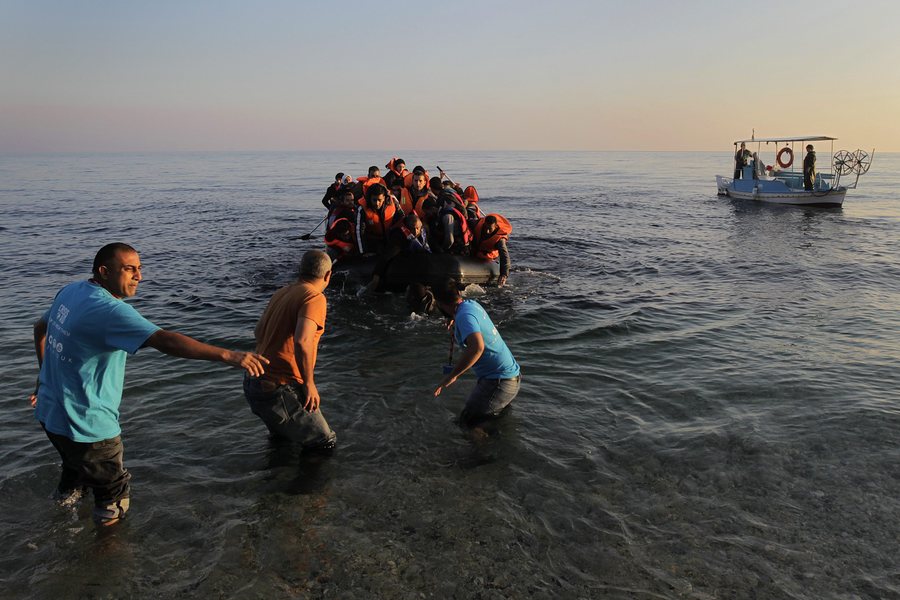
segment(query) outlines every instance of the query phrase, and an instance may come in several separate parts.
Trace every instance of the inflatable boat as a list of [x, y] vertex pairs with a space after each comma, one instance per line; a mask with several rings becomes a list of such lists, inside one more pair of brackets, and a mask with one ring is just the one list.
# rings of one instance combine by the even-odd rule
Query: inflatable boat
[[[451, 278], [464, 285], [475, 284], [482, 285], [496, 283], [499, 276], [499, 263], [492, 261], [483, 261], [471, 257], [447, 254], [403, 253], [390, 260], [380, 286], [383, 291], [402, 291], [410, 284], [419, 283], [430, 286], [438, 285]], [[371, 279], [377, 258], [376, 256], [341, 259], [334, 264], [333, 269], [335, 276], [363, 284], [367, 284]]]

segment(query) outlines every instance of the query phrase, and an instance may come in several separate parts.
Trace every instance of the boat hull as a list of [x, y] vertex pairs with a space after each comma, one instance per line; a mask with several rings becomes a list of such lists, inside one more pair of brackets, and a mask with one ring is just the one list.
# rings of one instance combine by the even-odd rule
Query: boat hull
[[716, 175], [718, 194], [741, 200], [752, 200], [775, 204], [826, 207], [841, 207], [845, 198], [847, 188], [841, 187], [809, 191], [792, 189], [779, 180], [738, 180]]
[[[382, 279], [381, 288], [390, 291], [403, 291], [409, 284], [418, 283], [433, 286], [452, 278], [464, 285], [475, 284], [483, 285], [495, 283], [499, 276], [499, 263], [492, 261], [482, 261], [466, 256], [443, 254], [412, 253], [398, 255], [391, 260]], [[336, 262], [333, 268], [335, 274], [366, 284], [371, 278], [376, 262], [376, 257], [364, 257]]]

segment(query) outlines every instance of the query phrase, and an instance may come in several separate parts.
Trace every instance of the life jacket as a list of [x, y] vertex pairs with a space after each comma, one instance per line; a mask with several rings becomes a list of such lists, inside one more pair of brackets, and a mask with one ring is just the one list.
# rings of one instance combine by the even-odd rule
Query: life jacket
[[384, 167], [388, 169], [388, 173], [386, 173], [385, 178], [390, 185], [388, 186], [389, 190], [391, 186], [395, 180], [403, 181], [404, 178], [409, 171], [405, 168], [401, 170], [397, 170], [396, 163], [399, 157], [392, 157], [388, 163]]
[[507, 240], [512, 231], [512, 226], [506, 218], [498, 214], [487, 215], [492, 216], [496, 218], [498, 229], [491, 235], [487, 237], [483, 237], [482, 232], [485, 225], [486, 218], [482, 218], [478, 220], [473, 229], [473, 234], [474, 238], [473, 242], [472, 253], [473, 257], [483, 260], [493, 261], [499, 258], [499, 252], [496, 247], [500, 240]]
[[[412, 189], [414, 174], [415, 173], [407, 171], [403, 176], [403, 184], [405, 188]], [[425, 178], [426, 182], [425, 189], [429, 191], [429, 185], [430, 179], [428, 171], [424, 171]]]
[[410, 214], [415, 211], [415, 206], [416, 204], [412, 198], [409, 189], [405, 188], [401, 188], [401, 194], [398, 200], [401, 210], [403, 210], [404, 214]]
[[380, 211], [370, 208], [364, 199], [360, 199], [358, 203], [366, 224], [365, 235], [372, 238], [385, 239], [388, 231], [397, 213], [397, 206], [391, 198], [388, 198]]
[[[341, 256], [352, 253], [357, 246], [352, 242], [355, 235], [353, 222], [345, 216], [341, 216], [332, 223], [324, 237], [326, 245], [338, 251]], [[337, 236], [337, 230], [336, 225], [341, 222], [346, 222], [349, 227], [351, 241], [344, 240]]]
[[480, 210], [479, 205], [478, 207], [479, 197], [477, 191], [472, 185], [465, 188], [463, 195], [463, 200], [470, 218], [476, 219], [485, 216]]
[[375, 184], [379, 184], [383, 185], [387, 189], [388, 189], [387, 185], [382, 177], [359, 177], [358, 180], [362, 185], [362, 191], [364, 196], [369, 187]]

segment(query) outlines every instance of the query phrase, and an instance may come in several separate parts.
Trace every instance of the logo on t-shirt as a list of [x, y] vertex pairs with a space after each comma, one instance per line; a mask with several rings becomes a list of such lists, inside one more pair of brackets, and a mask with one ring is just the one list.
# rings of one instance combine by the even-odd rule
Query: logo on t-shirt
[[57, 319], [60, 325], [64, 324], [65, 321], [70, 311], [64, 304], [60, 304], [58, 308], [57, 315]]

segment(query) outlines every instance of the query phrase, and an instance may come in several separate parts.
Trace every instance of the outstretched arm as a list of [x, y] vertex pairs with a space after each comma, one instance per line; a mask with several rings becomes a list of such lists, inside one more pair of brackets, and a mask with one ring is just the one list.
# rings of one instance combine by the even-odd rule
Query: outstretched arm
[[499, 260], [500, 272], [498, 280], [498, 287], [502, 287], [507, 280], [511, 267], [511, 261], [506, 240], [504, 239], [500, 239], [496, 247], [499, 252]]
[[154, 348], [166, 354], [183, 358], [220, 362], [224, 362], [233, 366], [243, 368], [251, 375], [257, 377], [264, 374], [264, 365], [269, 363], [268, 359], [258, 354], [238, 351], [233, 351], [203, 343], [188, 336], [175, 332], [160, 329], [148, 338], [144, 345]]

